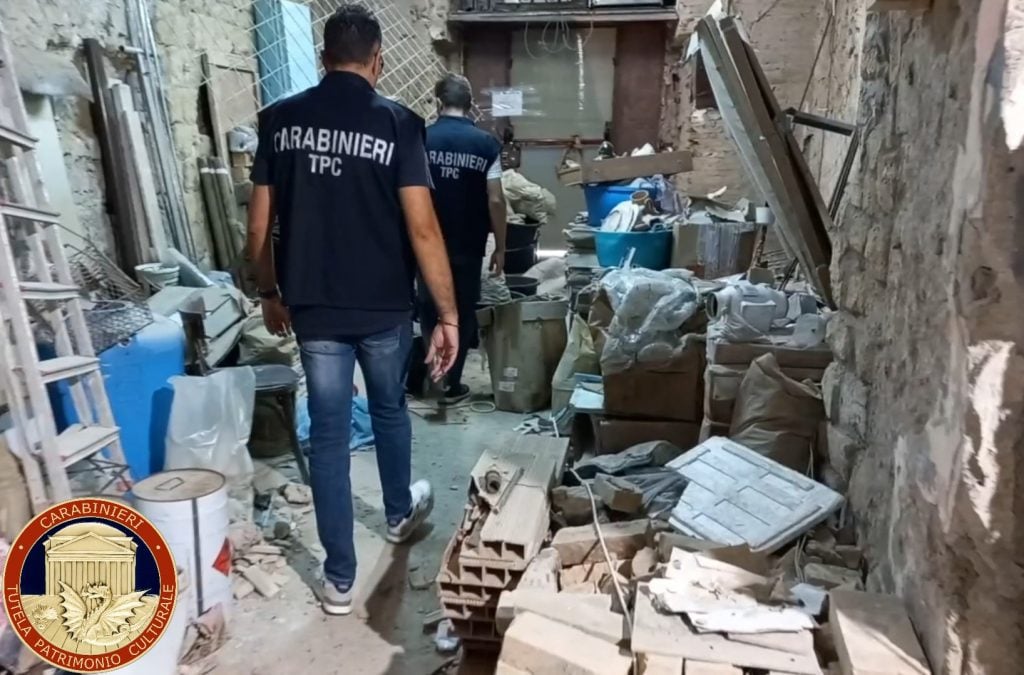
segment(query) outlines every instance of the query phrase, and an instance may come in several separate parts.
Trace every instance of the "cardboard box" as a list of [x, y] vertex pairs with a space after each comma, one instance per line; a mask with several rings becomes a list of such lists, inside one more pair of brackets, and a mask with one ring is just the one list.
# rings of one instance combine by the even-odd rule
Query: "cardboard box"
[[709, 363], [724, 365], [740, 365], [747, 366], [762, 355], [773, 353], [780, 367], [785, 371], [793, 369], [824, 370], [833, 360], [832, 350], [826, 345], [810, 349], [786, 347], [768, 343], [736, 343], [710, 338], [707, 342], [707, 359]]
[[680, 421], [699, 423], [703, 417], [704, 341], [687, 339], [671, 360], [666, 363], [655, 365], [644, 365], [636, 364], [628, 370], [612, 374], [604, 374], [604, 407], [606, 415], [632, 418]]
[[585, 161], [578, 169], [560, 170], [558, 176], [561, 183], [568, 186], [572, 185], [629, 180], [661, 174], [666, 176], [692, 171], [692, 156], [688, 151], [675, 151], [642, 156]]
[[606, 419], [597, 420], [596, 429], [596, 454], [608, 454], [620, 452], [641, 443], [652, 441], [666, 441], [686, 451], [697, 445], [700, 429], [700, 424], [693, 422], [662, 420]]

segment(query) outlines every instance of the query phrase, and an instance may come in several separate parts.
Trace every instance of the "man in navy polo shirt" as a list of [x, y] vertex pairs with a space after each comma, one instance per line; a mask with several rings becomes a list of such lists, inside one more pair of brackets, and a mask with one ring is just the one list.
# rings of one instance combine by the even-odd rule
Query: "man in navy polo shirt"
[[[319, 536], [326, 553], [321, 606], [330, 614], [349, 614], [356, 571], [349, 443], [354, 364], [358, 361], [365, 377], [387, 524], [387, 541], [405, 543], [430, 513], [434, 497], [426, 480], [411, 484], [411, 427], [405, 404], [404, 383], [410, 346], [416, 263], [440, 311], [427, 356], [435, 380], [449, 370], [458, 350], [458, 323], [448, 259], [432, 204], [423, 119], [373, 91], [383, 69], [380, 24], [364, 6], [343, 5], [328, 19], [324, 27], [322, 60], [326, 74], [318, 85], [274, 104], [261, 116], [259, 145], [252, 172], [254, 186], [249, 215], [249, 250], [256, 267], [265, 324], [276, 335], [295, 330], [307, 379], [311, 428], [310, 473]], [[280, 245], [273, 251], [268, 233], [275, 216], [280, 226]]]
[[[460, 323], [458, 354], [447, 378], [447, 387], [442, 401], [451, 404], [468, 398], [470, 391], [461, 379], [468, 349], [476, 346], [478, 331], [475, 314], [480, 295], [482, 265], [489, 231], [494, 233], [496, 247], [490, 261], [491, 274], [500, 275], [503, 271], [506, 230], [506, 205], [501, 182], [501, 144], [494, 136], [478, 128], [468, 117], [473, 101], [470, 83], [463, 76], [448, 74], [435, 85], [435, 93], [439, 110], [439, 119], [427, 129], [427, 152], [434, 185], [434, 206], [440, 221], [450, 262]], [[438, 321], [438, 312], [430, 295], [424, 292], [421, 283], [420, 320], [425, 332], [432, 330]]]

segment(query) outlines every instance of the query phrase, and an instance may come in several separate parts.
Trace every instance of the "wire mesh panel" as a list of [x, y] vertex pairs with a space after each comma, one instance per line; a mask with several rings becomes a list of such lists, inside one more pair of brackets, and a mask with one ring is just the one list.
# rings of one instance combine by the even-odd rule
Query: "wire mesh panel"
[[[202, 83], [215, 99], [214, 122], [224, 134], [237, 126], [254, 126], [257, 112], [279, 98], [298, 92], [316, 83], [322, 73], [320, 58], [324, 23], [341, 2], [333, 0], [221, 0], [216, 13], [223, 21], [200, 21], [191, 27], [198, 32], [197, 42], [204, 51], [207, 63]], [[434, 111], [433, 85], [448, 69], [433, 49], [425, 27], [417, 24], [408, 10], [386, 1], [365, 3], [377, 16], [382, 28], [385, 67], [377, 91], [406, 105], [424, 117], [431, 117]]]

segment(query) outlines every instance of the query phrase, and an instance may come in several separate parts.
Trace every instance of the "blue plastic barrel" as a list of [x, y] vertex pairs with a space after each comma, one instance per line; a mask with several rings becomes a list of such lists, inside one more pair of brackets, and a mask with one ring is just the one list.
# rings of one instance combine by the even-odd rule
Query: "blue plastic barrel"
[[633, 193], [639, 190], [647, 191], [650, 195], [652, 200], [658, 200], [658, 191], [653, 185], [649, 185], [637, 187], [612, 183], [594, 183], [583, 186], [585, 200], [588, 213], [588, 224], [595, 227], [600, 226], [602, 222], [615, 206], [630, 199]]
[[[173, 393], [168, 378], [185, 373], [185, 338], [181, 327], [170, 319], [154, 315], [154, 322], [143, 329], [126, 342], [110, 347], [99, 355], [101, 367], [115, 422], [120, 428], [122, 446], [134, 480], [139, 480], [163, 469], [165, 453], [165, 441]], [[59, 401], [57, 424], [62, 429], [78, 420], [66, 383], [60, 383], [54, 392]], [[41, 354], [53, 350], [40, 348]]]
[[661, 271], [669, 266], [671, 258], [672, 232], [666, 230], [649, 232], [595, 232], [596, 251], [599, 264], [603, 267], [616, 267], [622, 263], [631, 248], [635, 250], [631, 266]]

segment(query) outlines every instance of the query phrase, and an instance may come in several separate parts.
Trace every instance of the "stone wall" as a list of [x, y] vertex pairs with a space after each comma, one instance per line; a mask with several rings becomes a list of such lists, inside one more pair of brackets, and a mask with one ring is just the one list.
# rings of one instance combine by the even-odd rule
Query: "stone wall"
[[[1018, 523], [1024, 503], [1016, 471], [1024, 446], [1024, 360], [1021, 356], [1024, 259], [1020, 218], [1024, 204], [1024, 152], [1009, 150], [999, 110], [1012, 109], [1024, 44], [1020, 34], [1004, 31], [1004, 22], [1021, 20], [1000, 0], [935, 0], [928, 14], [864, 14], [859, 0], [838, 1], [834, 47], [825, 65], [833, 75], [819, 79], [814, 99], [823, 111], [844, 118], [856, 107], [864, 143], [843, 210], [833, 233], [833, 285], [839, 309], [829, 326], [829, 338], [837, 357], [824, 385], [832, 462], [849, 484], [849, 498], [870, 563], [869, 587], [903, 595], [936, 673], [1017, 673], [1024, 653], [1020, 608], [1024, 531]], [[826, 184], [835, 176], [840, 154], [826, 144], [816, 159]]]
[[[200, 185], [197, 159], [211, 154], [213, 141], [201, 87], [205, 84], [200, 55], [206, 50], [213, 62], [245, 66], [258, 71], [254, 45], [252, 3], [248, 0], [224, 0], [217, 2], [202, 0], [157, 0], [152, 18], [154, 34], [162, 60], [167, 98], [171, 116], [172, 137], [179, 159], [186, 210], [193, 230], [199, 261], [203, 265], [211, 263], [211, 243]], [[234, 96], [236, 92], [220, 92], [216, 94], [221, 97]]]
[[[7, 0], [0, 3], [0, 17], [6, 34], [14, 46], [46, 51], [75, 64], [85, 77], [86, 71], [81, 45], [84, 38], [97, 37], [107, 48], [108, 64], [113, 74], [121, 63], [116, 48], [126, 40], [125, 14], [119, 2], [61, 2], [57, 0]], [[114, 249], [111, 228], [105, 210], [104, 185], [99, 144], [93, 131], [88, 101], [78, 98], [62, 97], [53, 99], [53, 112], [62, 147], [70, 185], [75, 202], [80, 206], [78, 217], [82, 232], [104, 252], [111, 253]]]
[[[200, 263], [210, 262], [210, 238], [200, 188], [197, 159], [211, 152], [211, 136], [202, 88], [204, 82], [200, 56], [206, 50], [213, 61], [256, 68], [251, 0], [154, 0], [152, 22], [165, 77], [167, 98], [172, 120], [172, 133], [183, 183], [186, 210], [191, 223]], [[74, 64], [85, 77], [86, 73], [81, 47], [83, 38], [96, 37], [104, 47], [108, 77], [123, 79], [133, 64], [119, 49], [128, 42], [124, 0], [96, 2], [61, 2], [57, 0], [6, 0], [0, 3], [0, 19], [13, 44], [47, 51]], [[54, 99], [54, 116], [82, 231], [106, 253], [114, 253], [112, 229], [105, 212], [104, 185], [99, 147], [91, 123], [88, 103], [85, 99], [63, 98]], [[425, 45], [446, 43], [448, 37], [442, 15], [446, 6], [443, 0], [396, 0], [390, 18], [407, 17], [410, 29], [394, 39]], [[323, 16], [340, 3], [329, 0], [307, 0], [313, 10], [315, 41], [319, 42]], [[402, 86], [399, 73], [391, 73], [387, 84], [396, 89]], [[218, 92], [229, 97], [236, 92]], [[402, 61], [396, 58], [393, 67]]]
[[[797, 106], [807, 85], [823, 25], [822, 10], [803, 0], [781, 0], [769, 3], [757, 0], [732, 0], [732, 13], [741, 18], [767, 77], [773, 85], [777, 99], [783, 107]], [[686, 193], [703, 194], [728, 186], [724, 199], [733, 200], [743, 197], [753, 197], [752, 188], [717, 109], [694, 109], [691, 93], [694, 64], [677, 64], [676, 83], [668, 95], [676, 118], [666, 118], [661, 128], [668, 142], [693, 154], [694, 171], [681, 176], [678, 181]], [[709, 3], [704, 0], [678, 0], [677, 9], [680, 19], [676, 33], [676, 44], [685, 44], [699, 19], [707, 10]]]

